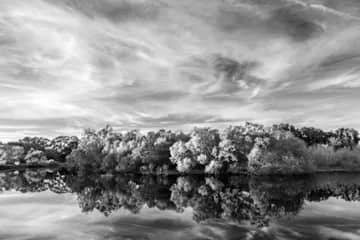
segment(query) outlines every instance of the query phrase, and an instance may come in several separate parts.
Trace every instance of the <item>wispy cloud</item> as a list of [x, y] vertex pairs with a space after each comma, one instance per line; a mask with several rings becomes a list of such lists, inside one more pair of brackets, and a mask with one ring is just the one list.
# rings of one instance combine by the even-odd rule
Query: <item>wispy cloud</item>
[[[146, 0], [124, 1], [67, 0], [63, 1], [47, 0], [5, 0], [0, 2], [0, 102], [1, 136], [10, 139], [21, 137], [25, 134], [55, 135], [68, 133], [82, 127], [98, 127], [110, 123], [122, 128], [181, 127], [196, 124], [222, 125], [228, 122], [235, 123], [250, 120], [265, 123], [288, 120], [301, 124], [307, 123], [328, 128], [352, 124], [356, 127], [360, 127], [355, 120], [360, 117], [355, 109], [359, 84], [360, 29], [357, 21], [360, 16], [360, 5], [357, 1], [337, 2], [317, 0], [309, 1], [274, 0], [270, 4], [265, 1], [218, 1], [214, 0], [184, 1]], [[321, 111], [320, 105], [332, 106], [331, 111]], [[20, 126], [24, 129], [9, 133], [8, 129]], [[343, 108], [350, 104], [353, 108]]]

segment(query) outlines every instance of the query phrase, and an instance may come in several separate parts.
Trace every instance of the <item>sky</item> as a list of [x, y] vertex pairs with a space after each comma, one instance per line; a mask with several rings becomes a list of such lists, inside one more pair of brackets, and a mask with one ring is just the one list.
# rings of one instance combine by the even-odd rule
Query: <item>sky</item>
[[325, 129], [344, 127], [360, 128], [360, 77], [360, 1], [353, 0], [148, 0], [0, 0], [0, 140], [5, 141], [35, 135], [48, 137], [77, 134], [85, 127], [99, 128], [109, 124], [120, 130], [137, 128], [144, 130], [164, 128], [185, 130], [195, 126], [209, 126], [220, 127], [239, 124], [248, 121], [269, 125], [280, 122], [287, 122], [300, 126], [313, 126]]

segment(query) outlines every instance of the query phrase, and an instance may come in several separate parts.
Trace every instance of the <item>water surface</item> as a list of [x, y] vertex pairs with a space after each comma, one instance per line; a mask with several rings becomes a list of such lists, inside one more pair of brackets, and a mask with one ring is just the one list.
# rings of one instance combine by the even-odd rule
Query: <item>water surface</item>
[[360, 239], [360, 176], [353, 174], [324, 174], [314, 177], [290, 178], [278, 177], [268, 178], [236, 176], [219, 178], [198, 176], [174, 177], [92, 175], [74, 176], [44, 169], [42, 170], [10, 171], [0, 173], [0, 186], [2, 190], [0, 197], [0, 239], [165, 239], [318, 239]]

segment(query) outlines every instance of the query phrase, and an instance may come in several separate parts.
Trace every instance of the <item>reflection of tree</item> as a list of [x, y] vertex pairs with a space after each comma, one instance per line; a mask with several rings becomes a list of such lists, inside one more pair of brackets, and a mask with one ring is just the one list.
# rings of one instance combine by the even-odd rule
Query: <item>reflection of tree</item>
[[286, 177], [282, 178], [255, 178], [250, 179], [250, 191], [252, 196], [257, 204], [261, 209], [262, 213], [271, 216], [277, 217], [290, 214], [297, 214], [301, 209], [304, 203], [305, 198], [307, 189], [306, 188], [307, 185], [311, 184], [309, 178], [306, 179], [302, 178], [290, 178]]
[[332, 186], [328, 186], [321, 188], [313, 189], [307, 193], [307, 199], [310, 201], [322, 201], [327, 199], [330, 197], [335, 197], [343, 199], [346, 201], [360, 201], [360, 186], [355, 184], [347, 185], [339, 184], [341, 185]]
[[0, 188], [4, 191], [13, 190], [25, 193], [28, 192], [40, 192], [44, 191], [49, 190], [56, 193], [63, 193], [72, 191], [68, 187], [64, 181], [65, 176], [57, 172], [52, 172], [46, 169], [28, 169], [21, 171], [8, 171], [0, 173]]
[[305, 200], [312, 201], [326, 200], [330, 197], [335, 197], [350, 201], [360, 201], [360, 185], [352, 183], [347, 183], [342, 180], [332, 180], [338, 176], [332, 176], [331, 181], [326, 178], [312, 177], [295, 178], [283, 177], [282, 178], [233, 176], [229, 177], [222, 176], [218, 178], [214, 177], [195, 175], [186, 177], [141, 175], [103, 175], [86, 173], [79, 175], [42, 169], [34, 170], [29, 169], [22, 171], [16, 171], [0, 172], [0, 187], [2, 191], [13, 190], [24, 192], [37, 192], [49, 190], [55, 193], [65, 193], [70, 192], [77, 195], [80, 208], [85, 212], [97, 210], [107, 215], [121, 208], [137, 214], [144, 206], [166, 210], [181, 211], [189, 206], [193, 211], [193, 219], [198, 222], [210, 219], [222, 219], [226, 221], [241, 222], [245, 221], [258, 226], [266, 225], [271, 219], [296, 214], [301, 210]]
[[82, 179], [74, 176], [68, 178], [68, 183], [72, 190], [77, 193], [80, 206], [85, 213], [96, 209], [108, 216], [112, 211], [123, 208], [135, 213], [139, 212], [142, 207], [146, 204], [150, 207], [157, 207], [160, 209], [172, 209], [174, 208], [173, 204], [169, 201], [170, 196], [169, 187], [170, 189], [169, 180], [160, 178], [161, 177], [145, 176], [139, 177], [135, 175], [83, 175]]
[[199, 221], [214, 218], [220, 218], [238, 221], [247, 220], [258, 224], [263, 223], [258, 209], [248, 191], [245, 191], [245, 189], [239, 188], [226, 187], [224, 184], [213, 178], [206, 178], [205, 180], [197, 181], [188, 177], [179, 177], [176, 182], [171, 188], [172, 194], [171, 199], [180, 210], [187, 207], [192, 207], [194, 214], [194, 220]]

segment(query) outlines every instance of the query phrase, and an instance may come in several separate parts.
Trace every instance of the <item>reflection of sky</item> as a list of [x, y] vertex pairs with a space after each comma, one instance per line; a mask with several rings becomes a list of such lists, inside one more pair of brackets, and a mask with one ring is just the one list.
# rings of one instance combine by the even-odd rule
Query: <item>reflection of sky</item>
[[[173, 211], [163, 211], [145, 208], [138, 214], [134, 215], [122, 210], [115, 212], [108, 218], [96, 211], [87, 214], [81, 213], [74, 195], [68, 194], [57, 195], [51, 192], [31, 193], [24, 194], [13, 192], [5, 192], [0, 195], [0, 239], [12, 239], [16, 240], [29, 239], [75, 239], [79, 240], [84, 239], [165, 239], [245, 239], [255, 239], [254, 229], [246, 225], [239, 225], [218, 221], [209, 221], [197, 225], [192, 219], [192, 211], [186, 208], [184, 213], [177, 213]], [[307, 202], [298, 216], [285, 218], [271, 224], [271, 227], [262, 229], [262, 233], [255, 236], [261, 236], [265, 239], [329, 239], [333, 238], [351, 240], [360, 239], [360, 202], [348, 202], [331, 198], [322, 202]]]
[[[165, 239], [222, 239], [225, 233], [221, 224], [197, 225], [192, 221], [192, 215], [190, 210], [186, 209], [184, 213], [177, 213], [173, 211], [162, 211], [154, 209], [143, 209], [140, 214], [134, 215], [122, 210], [118, 211], [107, 217], [96, 211], [88, 214], [82, 213], [74, 196], [70, 194], [63, 194], [59, 195], [49, 192], [43, 192], [39, 193], [29, 193], [25, 194], [15, 193], [4, 193], [0, 195], [0, 239], [62, 239], [66, 240], [71, 239], [83, 240], [94, 239]], [[227, 227], [231, 229], [234, 227]]]
[[360, 53], [360, 4], [358, 0], [272, 0], [270, 5], [267, 1], [253, 0], [116, 0], [0, 0], [0, 139], [12, 139], [27, 135], [55, 135], [76, 133], [76, 129], [83, 127], [99, 127], [109, 123], [121, 128], [186, 128], [194, 124], [210, 124], [219, 125], [255, 120], [264, 123], [279, 121], [333, 128], [341, 125], [359, 127], [358, 95], [360, 87], [359, 73]]
[[306, 239], [313, 240], [311, 239], [326, 240], [331, 239], [354, 240], [360, 239], [360, 202], [351, 202], [332, 197], [327, 200], [319, 202], [310, 202], [306, 201], [302, 211], [294, 218], [290, 218], [281, 220], [279, 225], [273, 231], [278, 235], [286, 234], [294, 239]]

